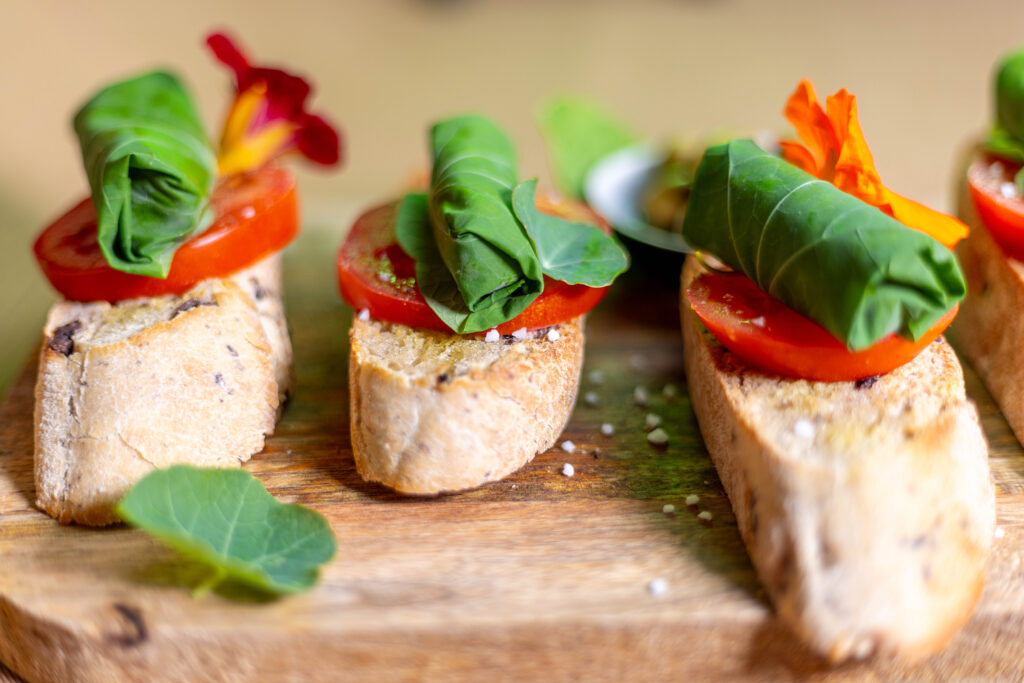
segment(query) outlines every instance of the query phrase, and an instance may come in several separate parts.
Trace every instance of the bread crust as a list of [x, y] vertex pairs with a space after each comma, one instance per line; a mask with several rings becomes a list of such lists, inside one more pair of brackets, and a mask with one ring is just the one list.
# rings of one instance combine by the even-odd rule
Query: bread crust
[[419, 329], [386, 322], [354, 320], [350, 335], [349, 381], [352, 448], [360, 476], [407, 494], [427, 495], [473, 488], [510, 474], [553, 445], [567, 423], [576, 399], [583, 358], [583, 317], [553, 327], [528, 340], [487, 342], [480, 338]]
[[[940, 337], [908, 364], [868, 384], [811, 382], [766, 375], [742, 364], [708, 333], [681, 295], [686, 370], [690, 392], [703, 436], [736, 515], [737, 524], [757, 572], [779, 614], [808, 646], [834, 663], [881, 652], [915, 660], [938, 651], [969, 617], [982, 588], [985, 563], [994, 530], [994, 490], [987, 462], [987, 448], [974, 406], [966, 399], [962, 372], [953, 351]], [[683, 289], [702, 269], [691, 256], [682, 270]]]
[[[230, 278], [205, 280], [182, 295], [131, 300], [112, 305], [105, 302], [80, 303], [60, 301], [51, 308], [44, 331], [35, 396], [35, 473], [37, 505], [63, 523], [105, 525], [119, 521], [113, 506], [135, 482], [151, 470], [181, 463], [212, 467], [235, 467], [263, 448], [265, 435], [272, 433], [279, 407], [279, 385], [275, 377], [291, 377], [291, 352], [279, 296], [279, 257], [275, 256]], [[76, 325], [63, 348], [58, 340], [62, 326]], [[252, 295], [255, 288], [263, 290], [260, 298]]]
[[1006, 256], [982, 224], [969, 197], [965, 172], [959, 175], [957, 209], [958, 217], [971, 228], [970, 235], [958, 245], [957, 252], [967, 283], [968, 291], [951, 331], [950, 336], [981, 378], [1019, 441], [1024, 445], [1024, 314], [1024, 263]]
[[295, 379], [292, 347], [284, 309], [281, 260], [280, 252], [276, 252], [247, 268], [233, 275], [230, 279], [249, 295], [253, 302], [271, 350], [274, 366], [274, 374], [278, 389], [279, 401], [278, 417], [293, 388]]

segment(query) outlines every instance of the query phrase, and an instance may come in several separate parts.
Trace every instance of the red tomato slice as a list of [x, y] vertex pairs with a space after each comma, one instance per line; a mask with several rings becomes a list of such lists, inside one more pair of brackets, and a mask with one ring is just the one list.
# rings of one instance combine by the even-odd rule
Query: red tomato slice
[[267, 166], [252, 172], [229, 176], [218, 183], [211, 198], [215, 221], [207, 230], [186, 241], [176, 252], [167, 279], [162, 279], [130, 274], [110, 268], [97, 243], [95, 210], [90, 199], [85, 199], [43, 231], [35, 242], [34, 251], [42, 270], [56, 290], [68, 299], [82, 301], [106, 300], [111, 302], [132, 298], [182, 293], [203, 279], [229, 275], [286, 246], [298, 232], [298, 206], [294, 177], [284, 167]]
[[[370, 210], [356, 220], [339, 251], [337, 266], [340, 290], [344, 299], [356, 310], [367, 309], [371, 317], [415, 327], [451, 331], [428, 305], [416, 285], [414, 260], [406, 254], [396, 242], [394, 227], [398, 206], [397, 201]], [[605, 295], [608, 288], [593, 288], [582, 285], [571, 285], [545, 277], [544, 290], [526, 310], [514, 319], [496, 327], [500, 333], [507, 334], [522, 328], [537, 329], [560, 323], [590, 311]], [[584, 206], [570, 202], [556, 203], [538, 196], [537, 205], [540, 210], [579, 222], [586, 222], [596, 225], [606, 232], [611, 230], [604, 221]]]
[[895, 334], [889, 335], [865, 350], [851, 351], [826, 329], [766, 294], [748, 277], [738, 274], [704, 273], [687, 286], [686, 296], [693, 311], [720, 343], [745, 362], [757, 368], [784, 376], [819, 381], [851, 381], [887, 373], [910, 361], [946, 329], [955, 316], [958, 307], [954, 307], [917, 341], [911, 341]]
[[[1024, 260], [1024, 201], [1014, 188], [1014, 176], [1021, 169], [1021, 165], [984, 155], [974, 161], [968, 169], [967, 178], [970, 195], [979, 218], [984, 226], [1007, 255], [1018, 260]], [[1008, 191], [1004, 195], [1004, 188]]]

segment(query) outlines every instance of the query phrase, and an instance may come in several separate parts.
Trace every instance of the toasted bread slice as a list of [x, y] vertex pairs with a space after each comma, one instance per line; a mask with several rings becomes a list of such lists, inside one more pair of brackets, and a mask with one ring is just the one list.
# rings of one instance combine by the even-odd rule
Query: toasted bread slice
[[279, 404], [279, 377], [291, 381], [291, 353], [279, 298], [279, 267], [276, 256], [230, 278], [205, 280], [182, 295], [127, 300], [116, 304], [57, 302], [48, 314], [36, 388], [35, 472], [37, 505], [59, 521], [103, 525], [118, 521], [113, 506], [134, 483], [151, 470], [179, 463], [216, 467], [236, 466], [263, 448], [265, 434], [272, 433]]
[[[966, 399], [962, 371], [952, 350], [940, 337], [909, 363], [873, 381], [827, 383], [779, 378], [750, 368], [719, 344], [692, 313], [683, 295], [681, 303], [688, 384], [703, 437], [735, 511], [738, 527], [760, 578], [781, 618], [816, 652], [835, 662], [882, 652], [914, 659], [937, 652], [968, 618], [981, 591], [985, 564], [994, 530], [994, 492], [987, 461], [987, 449], [974, 406]], [[691, 256], [682, 270], [683, 291], [702, 269]]]
[[1024, 263], [1006, 256], [981, 223], [970, 199], [965, 176], [961, 181], [958, 195], [957, 214], [971, 229], [970, 235], [958, 245], [957, 251], [968, 287], [967, 295], [949, 335], [984, 382], [1019, 441], [1024, 444], [1024, 314]]
[[284, 309], [280, 251], [233, 275], [230, 279], [249, 295], [254, 304], [271, 350], [279, 397], [279, 414], [289, 396], [294, 384], [294, 373], [293, 352]]
[[508, 475], [554, 444], [569, 418], [576, 398], [583, 357], [583, 318], [577, 318], [517, 340], [508, 336], [492, 343], [478, 337], [419, 329], [386, 322], [354, 320], [350, 333], [351, 349], [349, 369], [351, 436], [355, 462], [361, 476], [407, 494], [436, 494], [475, 487]]

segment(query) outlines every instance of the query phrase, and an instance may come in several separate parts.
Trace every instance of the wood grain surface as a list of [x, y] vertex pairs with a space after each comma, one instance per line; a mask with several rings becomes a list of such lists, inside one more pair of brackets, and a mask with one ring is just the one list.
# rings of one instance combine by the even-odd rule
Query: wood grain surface
[[[978, 403], [990, 444], [1002, 537], [995, 541], [984, 594], [972, 619], [943, 654], [912, 666], [879, 660], [832, 669], [803, 650], [773, 615], [745, 553], [729, 505], [702, 444], [685, 390], [675, 286], [679, 263], [639, 253], [634, 270], [591, 317], [582, 391], [596, 393], [596, 406], [581, 400], [565, 435], [577, 449], [545, 452], [514, 476], [475, 491], [438, 498], [403, 498], [358, 479], [349, 447], [346, 386], [347, 328], [351, 313], [337, 300], [332, 269], [333, 239], [309, 233], [286, 257], [286, 278], [298, 373], [298, 386], [273, 439], [247, 466], [277, 497], [315, 507], [328, 517], [339, 539], [339, 554], [324, 570], [321, 583], [307, 594], [269, 602], [233, 601], [218, 593], [194, 600], [188, 590], [205, 579], [204, 570], [131, 529], [62, 527], [33, 507], [31, 410], [35, 368], [29, 363], [0, 409], [0, 659], [26, 681], [440, 679], [625, 680], [680, 679], [826, 680], [974, 678], [1020, 680], [1024, 675], [1020, 649], [1024, 631], [1024, 455], [988, 395], [968, 370], [968, 391]], [[670, 443], [662, 450], [648, 445], [643, 426], [648, 412], [662, 416]], [[649, 390], [650, 406], [637, 406], [632, 395], [638, 385]], [[648, 590], [652, 579], [668, 583], [661, 596]], [[684, 505], [688, 493], [701, 496], [697, 507]], [[614, 424], [614, 436], [602, 436], [601, 423]], [[560, 474], [566, 461], [575, 467], [574, 477]], [[696, 518], [705, 509], [714, 515], [710, 524]], [[593, 369], [603, 373], [603, 383], [587, 379]], [[664, 394], [667, 384], [679, 388], [675, 398]]]

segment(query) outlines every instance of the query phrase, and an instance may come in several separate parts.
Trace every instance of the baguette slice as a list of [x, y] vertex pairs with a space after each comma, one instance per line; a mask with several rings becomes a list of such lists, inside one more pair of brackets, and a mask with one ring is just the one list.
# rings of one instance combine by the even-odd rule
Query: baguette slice
[[[940, 337], [909, 363], [871, 382], [813, 382], [769, 376], [745, 365], [719, 344], [699, 321], [682, 296], [681, 304], [688, 383], [703, 437], [734, 509], [738, 526], [755, 567], [780, 617], [816, 652], [834, 662], [881, 653], [916, 659], [938, 651], [968, 618], [982, 589], [985, 563], [994, 530], [994, 492], [987, 461], [987, 447], [973, 405], [966, 399], [962, 371], [952, 350]], [[688, 257], [682, 276], [683, 290], [702, 270], [694, 258]]]
[[1024, 263], [1006, 256], [981, 223], [969, 196], [965, 171], [959, 182], [957, 208], [958, 217], [971, 228], [970, 235], [958, 245], [957, 251], [968, 286], [967, 294], [951, 332], [953, 340], [983, 381], [1019, 441], [1024, 444], [1024, 314]]
[[355, 463], [361, 476], [407, 494], [436, 494], [476, 487], [510, 474], [553, 445], [568, 420], [575, 402], [583, 357], [583, 317], [532, 334], [520, 342], [508, 337], [492, 343], [479, 338], [408, 327], [386, 322], [354, 320], [350, 333], [351, 349], [349, 366], [351, 435]]
[[[291, 351], [279, 296], [279, 257], [275, 255], [229, 278], [205, 280], [182, 295], [127, 300], [115, 304], [60, 301], [51, 308], [45, 328], [36, 387], [35, 416], [35, 474], [37, 505], [63, 523], [103, 525], [119, 521], [112, 507], [136, 481], [153, 469], [180, 463], [217, 467], [236, 466], [263, 448], [265, 435], [273, 432], [281, 394], [288, 389], [291, 375]], [[286, 383], [281, 390], [277, 376]]]

